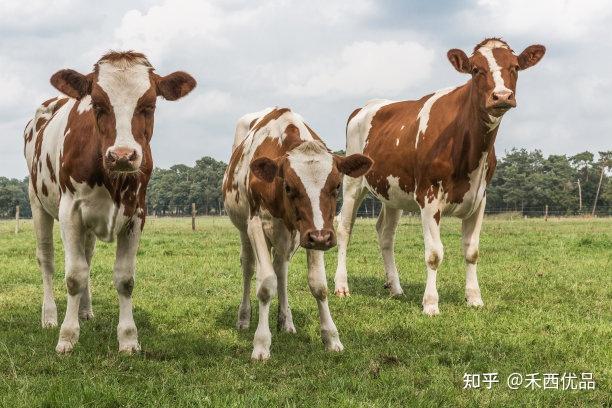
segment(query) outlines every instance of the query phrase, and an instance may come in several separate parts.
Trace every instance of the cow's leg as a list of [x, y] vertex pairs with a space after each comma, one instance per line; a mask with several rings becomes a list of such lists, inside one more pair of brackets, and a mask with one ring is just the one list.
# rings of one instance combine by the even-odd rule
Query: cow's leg
[[119, 352], [130, 354], [140, 351], [140, 346], [138, 340], [137, 329], [133, 317], [132, 294], [135, 282], [136, 256], [141, 233], [140, 220], [134, 222], [133, 227], [124, 229], [117, 237], [117, 246], [113, 277], [114, 284], [118, 293], [119, 303], [119, 322], [117, 328], [117, 335], [119, 346]]
[[438, 301], [438, 294], [436, 286], [436, 282], [437, 270], [443, 259], [443, 247], [440, 236], [439, 216], [440, 214], [437, 206], [426, 206], [421, 212], [423, 230], [425, 247], [425, 259], [427, 271], [426, 285], [422, 303], [423, 307], [423, 313], [430, 316], [439, 314]]
[[289, 255], [284, 251], [278, 251], [275, 247], [273, 259], [273, 266], [277, 277], [278, 299], [279, 297], [277, 326], [278, 330], [283, 330], [289, 333], [297, 333], [292, 319], [292, 315], [288, 300], [287, 282], [289, 262]]
[[318, 304], [321, 336], [323, 342], [325, 346], [326, 350], [339, 352], [343, 350], [343, 346], [340, 341], [338, 331], [331, 316], [328, 304], [327, 295], [328, 292], [324, 261], [324, 255], [323, 251], [311, 250], [307, 250], [308, 276], [308, 281], [311, 293], [315, 298]]
[[335, 276], [335, 295], [342, 297], [350, 295], [348, 284], [347, 269], [347, 250], [352, 230], [357, 213], [357, 211], [367, 192], [363, 185], [363, 177], [355, 178], [345, 176], [343, 180], [343, 203], [338, 222], [337, 232], [338, 260]]
[[391, 296], [398, 296], [404, 294], [400, 284], [399, 277], [394, 258], [394, 240], [396, 231], [403, 210], [391, 208], [383, 204], [382, 210], [379, 215], [376, 225], [376, 229], [378, 234], [378, 240], [384, 263], [385, 272], [387, 280], [385, 286], [389, 289]]
[[82, 295], [79, 307], [79, 317], [84, 320], [91, 320], [94, 316], [91, 301], [91, 262], [95, 248], [96, 238], [94, 233], [89, 232], [85, 234], [84, 243], [84, 247], [86, 260], [89, 268], [89, 275], [87, 283], [87, 286]]
[[270, 356], [271, 334], [269, 326], [269, 311], [271, 299], [275, 296], [277, 288], [277, 283], [271, 259], [268, 245], [265, 237], [261, 220], [259, 216], [255, 216], [249, 220], [247, 229], [257, 262], [256, 267], [256, 291], [259, 304], [259, 312], [258, 323], [253, 342], [252, 360], [267, 360]]
[[60, 330], [58, 343], [56, 347], [56, 351], [62, 354], [71, 352], [79, 337], [80, 330], [78, 316], [80, 302], [84, 292], [86, 289], [89, 276], [89, 269], [85, 255], [84, 242], [85, 229], [80, 220], [78, 213], [73, 211], [73, 204], [69, 200], [60, 202], [60, 224], [65, 253], [65, 281], [68, 295], [67, 300], [66, 314]]
[[239, 306], [237, 323], [236, 325], [238, 330], [248, 330], [250, 323], [251, 312], [250, 297], [251, 278], [254, 272], [255, 262], [255, 258], [249, 237], [246, 232], [241, 232], [241, 252], [240, 259], [243, 276], [243, 293], [242, 300]]
[[43, 284], [43, 297], [41, 319], [42, 327], [57, 327], [57, 310], [54, 298], [53, 289], [54, 261], [53, 230], [53, 217], [46, 212], [41, 206], [38, 200], [31, 190], [30, 195], [30, 200], [37, 243], [36, 257], [41, 271]]
[[485, 199], [483, 199], [477, 211], [472, 215], [462, 221], [462, 235], [463, 251], [466, 264], [466, 281], [465, 294], [468, 306], [480, 307], [484, 305], [482, 299], [477, 277], [477, 262], [479, 255], [479, 240], [485, 206]]

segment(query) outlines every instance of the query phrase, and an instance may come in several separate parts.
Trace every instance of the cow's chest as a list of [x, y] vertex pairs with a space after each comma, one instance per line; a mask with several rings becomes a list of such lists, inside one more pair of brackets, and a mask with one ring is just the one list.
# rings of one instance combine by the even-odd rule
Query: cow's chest
[[466, 218], [473, 214], [479, 207], [485, 196], [487, 183], [486, 176], [488, 169], [488, 153], [484, 152], [479, 162], [478, 167], [468, 174], [467, 181], [469, 185], [466, 192], [461, 191], [462, 196], [449, 203], [448, 195], [443, 195], [441, 202], [443, 214], [452, 215], [461, 218]]
[[75, 194], [66, 194], [61, 198], [60, 211], [60, 222], [62, 222], [62, 217], [70, 217], [80, 223], [85, 229], [93, 232], [99, 240], [110, 242], [114, 241], [119, 232], [128, 226], [134, 217], [124, 215], [125, 209], [123, 205], [115, 203], [107, 189], [101, 186], [95, 186], [92, 188], [84, 184], [77, 186]]

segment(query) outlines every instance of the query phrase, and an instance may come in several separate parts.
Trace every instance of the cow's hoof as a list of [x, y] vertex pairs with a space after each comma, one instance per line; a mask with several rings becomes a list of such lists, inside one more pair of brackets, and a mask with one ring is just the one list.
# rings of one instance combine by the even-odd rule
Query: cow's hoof
[[325, 347], [326, 351], [333, 352], [342, 352], [344, 348], [342, 344], [338, 338], [336, 338], [325, 343]]
[[52, 328], [57, 327], [58, 323], [57, 314], [57, 310], [54, 304], [53, 306], [45, 307], [43, 306], [41, 322], [43, 328]]
[[57, 320], [57, 316], [53, 317], [50, 317], [46, 316], [42, 318], [42, 327], [45, 328], [53, 328], [57, 327], [58, 323]]
[[236, 326], [237, 330], [244, 331], [249, 329], [250, 325], [250, 319], [246, 320], [238, 320], [236, 324]]
[[141, 350], [139, 344], [137, 340], [132, 340], [134, 341], [128, 341], [124, 342], [119, 345], [119, 353], [126, 355], [131, 355], [137, 353]]
[[481, 297], [476, 297], [478, 298], [468, 298], [467, 300], [466, 298], [468, 307], [472, 307], [479, 308], [484, 306], [484, 303]]
[[400, 285], [393, 285], [388, 283], [384, 285], [389, 291], [391, 297], [399, 297], [405, 294], [404, 293], [404, 292]]
[[79, 311], [79, 318], [82, 320], [90, 320], [94, 318], [94, 314], [92, 310], [81, 310], [83, 311]]
[[285, 320], [283, 323], [279, 322], [279, 327], [278, 325], [279, 330], [281, 330], [288, 333], [296, 333], [296, 330], [294, 325], [292, 321], [290, 320]]
[[350, 297], [350, 293], [349, 289], [347, 285], [339, 285], [341, 286], [336, 286], [335, 291], [335, 295], [339, 297]]
[[290, 310], [288, 310], [285, 315], [279, 311], [277, 324], [277, 328], [280, 332], [280, 330], [284, 331], [288, 333], [296, 333], [296, 330], [294, 324], [292, 320], [292, 315]]
[[73, 351], [74, 346], [70, 341], [64, 340], [59, 340], [55, 350], [59, 354], [68, 354]]
[[254, 361], [265, 361], [269, 359], [270, 357], [270, 350], [264, 347], [255, 347], [252, 352], [251, 359]]
[[439, 309], [437, 304], [426, 304], [428, 305], [423, 305], [423, 313], [428, 316], [435, 316], [440, 314]]

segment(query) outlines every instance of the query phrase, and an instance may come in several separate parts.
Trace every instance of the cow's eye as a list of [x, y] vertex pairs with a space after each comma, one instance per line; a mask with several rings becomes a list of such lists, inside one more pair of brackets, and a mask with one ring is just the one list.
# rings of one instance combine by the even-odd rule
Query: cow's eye
[[292, 190], [290, 186], [289, 185], [285, 183], [284, 186], [285, 191], [287, 194], [291, 194]]
[[485, 72], [479, 68], [475, 67], [472, 69], [472, 73], [475, 77], [476, 76], [480, 74], [482, 74]]

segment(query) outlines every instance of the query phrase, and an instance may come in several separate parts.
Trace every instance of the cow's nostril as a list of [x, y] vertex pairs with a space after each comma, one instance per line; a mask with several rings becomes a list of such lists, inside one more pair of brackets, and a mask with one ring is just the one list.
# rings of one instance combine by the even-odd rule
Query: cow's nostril
[[500, 98], [499, 97], [495, 92], [492, 96], [492, 98], [495, 102], [496, 101]]
[[110, 151], [108, 151], [106, 156], [109, 161], [116, 161], [117, 157], [117, 156], [114, 152]]
[[510, 93], [507, 99], [510, 100], [512, 100], [514, 97], [513, 93]]
[[135, 161], [137, 158], [137, 154], [136, 150], [133, 150], [128, 159], [131, 161]]

